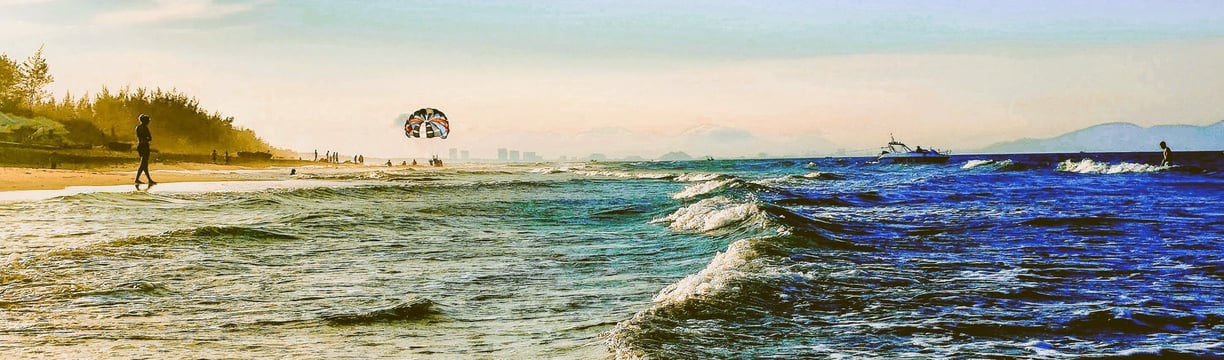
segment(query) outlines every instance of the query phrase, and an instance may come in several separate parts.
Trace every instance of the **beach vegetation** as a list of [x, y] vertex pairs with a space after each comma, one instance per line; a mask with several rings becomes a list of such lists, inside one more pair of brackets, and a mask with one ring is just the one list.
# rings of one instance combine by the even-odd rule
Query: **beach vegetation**
[[262, 161], [269, 158], [263, 154], [283, 154], [289, 151], [274, 148], [256, 135], [254, 131], [234, 125], [236, 118], [201, 107], [198, 99], [175, 89], [136, 87], [125, 86], [116, 90], [105, 86], [95, 93], [76, 96], [68, 92], [57, 98], [46, 88], [55, 81], [41, 47], [21, 63], [6, 54], [0, 54], [0, 140], [10, 148], [19, 147], [46, 149], [96, 149], [100, 153], [130, 149], [134, 141], [138, 114], [148, 114], [154, 121], [150, 126], [154, 134], [153, 149], [164, 154], [198, 155], [219, 152], [258, 154]]
[[20, 78], [19, 66], [17, 62], [9, 57], [5, 54], [0, 54], [0, 111], [11, 112], [16, 109], [21, 97], [16, 93], [17, 83]]
[[42, 103], [51, 97], [50, 92], [45, 88], [49, 85], [54, 82], [54, 78], [50, 73], [50, 68], [46, 60], [43, 56], [43, 48], [41, 45], [38, 50], [32, 55], [27, 58], [18, 68], [18, 77], [15, 82], [14, 91], [20, 97], [20, 101], [28, 108], [32, 108], [36, 105]]

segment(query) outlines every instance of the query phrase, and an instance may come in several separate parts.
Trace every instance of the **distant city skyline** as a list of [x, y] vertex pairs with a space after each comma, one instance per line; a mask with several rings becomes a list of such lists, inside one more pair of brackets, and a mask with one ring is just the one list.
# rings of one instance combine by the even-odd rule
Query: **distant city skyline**
[[[383, 158], [468, 149], [472, 155], [496, 153], [497, 148], [529, 149], [544, 158], [592, 156], [656, 158], [674, 150], [700, 156], [732, 157], [816, 155], [872, 149], [887, 141], [890, 133], [905, 142], [955, 150], [972, 149], [1021, 138], [1047, 138], [1102, 123], [1208, 125], [1224, 117], [1224, 1], [922, 1], [815, 2], [811, 1], [486, 1], [482, 2], [207, 0], [168, 1], [0, 0], [0, 51], [20, 60], [42, 46], [56, 80], [49, 88], [59, 97], [130, 86], [173, 88], [198, 98], [202, 107], [231, 116], [276, 147], [302, 151], [318, 148]], [[425, 106], [444, 110], [452, 122], [449, 139], [405, 139], [396, 118]]]

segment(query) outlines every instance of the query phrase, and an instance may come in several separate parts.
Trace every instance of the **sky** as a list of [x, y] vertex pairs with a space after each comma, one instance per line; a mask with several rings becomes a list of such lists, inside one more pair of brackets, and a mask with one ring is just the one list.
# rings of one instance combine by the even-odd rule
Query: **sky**
[[[0, 0], [0, 52], [21, 60], [42, 46], [56, 81], [49, 88], [58, 96], [131, 86], [179, 90], [198, 99], [202, 107], [228, 116], [278, 148], [384, 157], [445, 155], [449, 148], [468, 150], [473, 158], [495, 158], [498, 147], [535, 153], [548, 159], [591, 155], [657, 157], [676, 150], [698, 157], [821, 156], [839, 151], [867, 155], [893, 137], [910, 144], [963, 152], [1022, 137], [1047, 138], [1101, 123], [1208, 125], [1224, 117], [1224, 1], [949, 1], [485, 0], [479, 1], [153, 0]], [[424, 107], [438, 108], [449, 116], [453, 131], [447, 140], [405, 138], [398, 117]]]

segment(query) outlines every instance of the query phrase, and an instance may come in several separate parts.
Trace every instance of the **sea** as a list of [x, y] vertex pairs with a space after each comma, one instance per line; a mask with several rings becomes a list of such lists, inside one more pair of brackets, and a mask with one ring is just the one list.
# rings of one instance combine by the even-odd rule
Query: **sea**
[[1224, 152], [1176, 152], [1176, 166], [1158, 166], [1160, 153], [1099, 153], [953, 156], [946, 165], [895, 165], [850, 158], [503, 164], [444, 167], [297, 168], [267, 170], [264, 180], [81, 188], [0, 193], [0, 358], [584, 359], [913, 359], [1219, 358], [1224, 357]]

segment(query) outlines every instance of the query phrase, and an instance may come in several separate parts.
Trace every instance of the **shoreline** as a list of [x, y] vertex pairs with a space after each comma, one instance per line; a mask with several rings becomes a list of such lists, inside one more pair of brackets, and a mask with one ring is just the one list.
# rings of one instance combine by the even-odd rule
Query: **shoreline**
[[[75, 186], [99, 186], [134, 185], [135, 168], [114, 166], [83, 170], [55, 169], [0, 166], [0, 192], [36, 190], [61, 190]], [[273, 170], [279, 168], [271, 166], [242, 166], [188, 163], [178, 163], [173, 165], [161, 164], [151, 171], [151, 176], [160, 184], [186, 182], [239, 181], [268, 179], [267, 177], [243, 176], [236, 172], [240, 170]], [[192, 173], [200, 170], [211, 171], [208, 173]], [[234, 173], [224, 173], [228, 170]]]
[[[222, 165], [207, 163], [193, 163], [182, 162], [171, 164], [157, 164], [151, 171], [151, 175], [158, 184], [193, 182], [219, 182], [291, 180], [290, 170], [294, 169], [298, 175], [326, 172], [345, 172], [389, 169], [415, 171], [438, 171], [444, 169], [424, 166], [395, 166], [391, 167], [351, 164], [304, 163], [300, 164], [260, 164]], [[93, 187], [102, 186], [133, 185], [137, 165], [127, 166], [109, 166], [86, 169], [57, 169], [18, 167], [0, 165], [0, 193], [6, 192], [48, 190], [62, 190], [72, 187]], [[467, 164], [458, 164], [447, 167], [451, 169], [464, 168], [483, 168], [479, 165]]]

